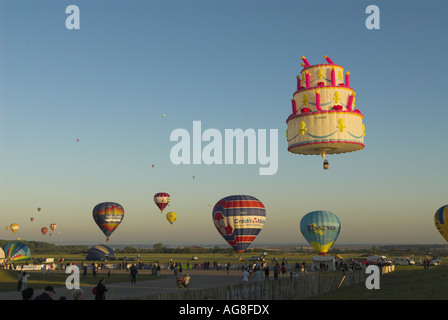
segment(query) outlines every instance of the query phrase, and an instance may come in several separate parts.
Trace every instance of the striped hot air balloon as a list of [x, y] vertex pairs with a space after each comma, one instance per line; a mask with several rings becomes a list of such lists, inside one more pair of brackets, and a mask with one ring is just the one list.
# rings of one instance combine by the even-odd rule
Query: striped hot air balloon
[[161, 193], [156, 193], [154, 196], [154, 201], [157, 206], [158, 206], [162, 213], [163, 211], [169, 203], [170, 201], [170, 196], [168, 193], [160, 192]]
[[314, 211], [307, 214], [301, 219], [300, 226], [301, 233], [314, 249], [322, 256], [329, 250], [336, 240], [340, 232], [341, 224], [338, 217], [331, 212], [320, 210], [318, 211]]
[[212, 213], [212, 217], [215, 227], [222, 236], [239, 254], [245, 251], [254, 240], [264, 226], [266, 218], [266, 211], [262, 202], [253, 196], [245, 195], [233, 195], [224, 198], [217, 202], [214, 207]]
[[104, 202], [96, 205], [93, 210], [93, 217], [96, 223], [101, 230], [106, 236], [108, 242], [110, 236], [119, 225], [124, 217], [124, 209], [120, 204], [112, 202]]
[[21, 242], [13, 242], [8, 244], [4, 247], [5, 257], [7, 261], [17, 261], [26, 260], [30, 258], [30, 250], [28, 246]]
[[55, 224], [50, 224], [50, 228], [53, 232], [56, 228], [58, 226]]
[[435, 225], [438, 230], [442, 236], [447, 242], [448, 240], [448, 205], [444, 205], [446, 206], [443, 206], [437, 210], [434, 216], [434, 219]]

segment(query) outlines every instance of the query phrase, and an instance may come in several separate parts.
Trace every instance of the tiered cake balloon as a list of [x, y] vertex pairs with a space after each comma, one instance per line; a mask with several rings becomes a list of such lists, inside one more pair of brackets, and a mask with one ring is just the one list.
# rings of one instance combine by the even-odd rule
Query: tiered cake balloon
[[288, 128], [287, 133], [288, 151], [299, 154], [308, 155], [321, 155], [324, 160], [324, 169], [328, 169], [328, 161], [324, 158], [328, 154], [335, 154], [356, 151], [364, 148], [365, 128], [363, 122], [363, 116], [359, 110], [355, 109], [355, 93], [350, 84], [350, 73], [348, 72], [344, 75], [344, 67], [334, 64], [329, 57], [325, 56], [326, 64], [311, 65], [306, 58], [302, 57], [303, 61], [301, 74], [297, 76], [297, 90], [293, 93], [292, 106], [292, 113], [286, 121]]

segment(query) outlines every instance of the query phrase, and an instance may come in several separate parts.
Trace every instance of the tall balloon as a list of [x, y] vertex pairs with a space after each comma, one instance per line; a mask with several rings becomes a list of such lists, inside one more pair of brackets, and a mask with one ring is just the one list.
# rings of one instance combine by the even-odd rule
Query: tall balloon
[[312, 65], [303, 57], [301, 76], [297, 75], [297, 84], [291, 100], [292, 110], [286, 121], [288, 128], [286, 133], [288, 144], [288, 152], [304, 155], [321, 155], [324, 160], [324, 169], [328, 169], [329, 164], [325, 157], [329, 154], [337, 154], [356, 151], [364, 148], [365, 127], [363, 121], [364, 116], [355, 106], [355, 93], [350, 82], [350, 71], [345, 74], [342, 66], [334, 64], [329, 57], [325, 56], [327, 63]]
[[56, 228], [58, 226], [55, 224], [50, 224], [50, 228], [53, 232]]
[[435, 225], [438, 230], [442, 236], [447, 242], [448, 240], [448, 205], [444, 205], [446, 206], [443, 206], [437, 210], [434, 216], [434, 219]]
[[12, 223], [10, 226], [11, 231], [14, 233], [20, 228], [19, 224], [15, 223]]
[[48, 233], [48, 228], [47, 227], [43, 227], [42, 229], [41, 227], [41, 233], [44, 235], [46, 235], [47, 231]]
[[245, 251], [254, 240], [264, 226], [266, 218], [266, 211], [262, 202], [253, 196], [245, 195], [233, 195], [224, 198], [217, 202], [214, 207], [212, 213], [212, 217], [215, 227], [222, 236], [239, 254]]
[[119, 225], [124, 217], [124, 209], [120, 204], [112, 202], [104, 202], [96, 205], [93, 210], [93, 217], [96, 223], [101, 230], [106, 236], [108, 242], [110, 236]]
[[30, 248], [23, 243], [19, 242], [13, 242], [8, 244], [4, 247], [5, 256], [8, 261], [15, 261], [26, 260], [30, 258]]
[[168, 212], [166, 216], [167, 220], [171, 223], [171, 226], [177, 218], [177, 214], [174, 212], [170, 212], [169, 213]]
[[170, 195], [167, 193], [162, 192], [160, 193], [156, 193], [154, 196], [154, 201], [161, 211], [162, 213], [163, 211], [170, 201]]
[[310, 244], [321, 256], [327, 253], [338, 237], [341, 227], [340, 219], [334, 214], [328, 211], [318, 210], [320, 211], [314, 211], [307, 214], [300, 220], [300, 228], [301, 232], [305, 238]]

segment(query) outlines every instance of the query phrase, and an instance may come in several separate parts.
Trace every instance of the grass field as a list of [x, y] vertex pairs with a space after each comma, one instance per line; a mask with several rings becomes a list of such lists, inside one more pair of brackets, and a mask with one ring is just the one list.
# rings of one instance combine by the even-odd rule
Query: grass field
[[[35, 289], [42, 289], [49, 285], [54, 287], [61, 286], [65, 286], [65, 282], [68, 276], [62, 271], [53, 271], [48, 274], [43, 274], [39, 271], [31, 271], [28, 280], [28, 287], [31, 287]], [[12, 291], [17, 290], [17, 279], [18, 271], [15, 271], [0, 269], [0, 291]], [[110, 276], [107, 280], [108, 283], [128, 282], [130, 279], [130, 274], [123, 271], [119, 272], [112, 269]], [[87, 279], [80, 277], [80, 285], [82, 286], [87, 284], [96, 285], [101, 278], [107, 276], [107, 271], [99, 271], [96, 278], [92, 278], [92, 273], [89, 271]], [[158, 276], [152, 275], [151, 270], [139, 271], [138, 277], [139, 281], [144, 280], [161, 279]]]
[[[428, 270], [424, 270], [422, 266], [396, 266], [396, 271], [381, 277], [380, 289], [368, 290], [364, 283], [341, 289], [334, 292], [311, 298], [315, 300], [430, 300], [448, 299], [448, 265], [441, 265], [436, 267], [432, 267]], [[212, 264], [214, 260], [220, 263], [242, 264], [236, 255], [218, 254], [152, 254], [140, 254], [141, 259], [145, 264], [157, 261], [165, 265], [172, 259], [176, 262], [181, 262], [184, 269], [187, 262], [194, 262], [201, 263], [208, 261]], [[27, 285], [36, 289], [42, 289], [47, 285], [64, 286], [68, 275], [61, 271], [55, 271], [46, 276], [39, 271], [32, 272]], [[13, 291], [17, 289], [17, 271], [12, 271], [0, 269], [0, 291]], [[280, 262], [284, 257], [290, 263], [305, 261], [309, 263], [313, 255], [299, 255], [291, 253], [283, 253], [275, 256]], [[129, 282], [129, 273], [120, 270], [111, 270], [111, 279], [107, 279], [107, 283]], [[93, 279], [90, 269], [87, 278], [81, 278], [81, 285], [96, 285], [100, 278], [106, 276], [107, 271], [99, 271], [97, 277]], [[139, 271], [138, 280], [149, 280], [157, 278], [149, 269]], [[85, 255], [64, 255], [65, 261], [78, 263], [84, 260]], [[247, 263], [252, 255], [243, 256]], [[196, 261], [191, 260], [192, 256], [198, 257]], [[90, 264], [92, 260], [84, 262]], [[37, 259], [40, 256], [32, 256]], [[115, 263], [120, 261], [112, 261]]]
[[367, 289], [364, 282], [350, 287], [340, 289], [334, 292], [320, 295], [309, 300], [448, 300], [448, 265], [441, 265], [436, 267], [432, 267], [428, 270], [424, 270], [422, 266], [397, 266], [394, 272], [385, 275], [380, 278], [380, 289]]

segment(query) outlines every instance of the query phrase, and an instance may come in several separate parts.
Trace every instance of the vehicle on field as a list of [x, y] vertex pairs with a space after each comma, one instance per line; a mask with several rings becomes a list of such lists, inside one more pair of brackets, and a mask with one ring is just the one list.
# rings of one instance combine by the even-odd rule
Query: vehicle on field
[[411, 258], [407, 257], [396, 257], [394, 260], [394, 264], [397, 265], [415, 265], [415, 261]]
[[389, 258], [388, 258], [385, 256], [369, 256], [367, 259], [367, 264], [377, 264], [388, 265], [392, 265], [392, 263]]

